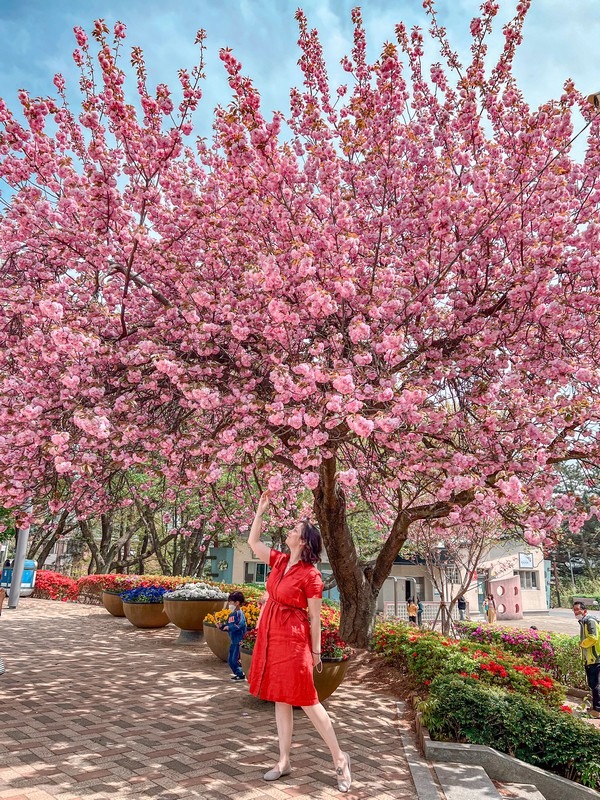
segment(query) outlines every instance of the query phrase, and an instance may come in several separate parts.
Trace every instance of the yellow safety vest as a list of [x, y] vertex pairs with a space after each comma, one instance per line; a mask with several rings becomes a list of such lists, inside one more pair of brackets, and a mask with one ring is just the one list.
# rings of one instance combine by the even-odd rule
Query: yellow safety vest
[[[580, 623], [581, 627], [580, 638], [580, 647], [582, 651], [582, 656], [585, 664], [593, 664], [600, 661], [600, 640], [599, 629], [600, 621], [594, 617], [587, 614]], [[588, 625], [589, 621], [593, 625]]]

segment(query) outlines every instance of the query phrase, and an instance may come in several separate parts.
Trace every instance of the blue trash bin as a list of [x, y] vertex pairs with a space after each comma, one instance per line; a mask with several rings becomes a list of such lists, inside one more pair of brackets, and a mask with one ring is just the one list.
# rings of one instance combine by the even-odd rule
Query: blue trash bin
[[[24, 564], [23, 573], [21, 583], [20, 597], [32, 596], [35, 585], [37, 566], [37, 561], [30, 559], [25, 559]], [[13, 570], [13, 566], [9, 567], [3, 567], [0, 583], [0, 588], [4, 588], [8, 592], [12, 582]]]

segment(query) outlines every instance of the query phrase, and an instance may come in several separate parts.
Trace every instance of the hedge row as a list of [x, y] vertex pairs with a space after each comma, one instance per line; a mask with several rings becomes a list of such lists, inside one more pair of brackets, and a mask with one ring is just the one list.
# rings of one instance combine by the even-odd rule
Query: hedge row
[[434, 738], [488, 745], [508, 754], [596, 789], [600, 789], [600, 732], [574, 715], [571, 706], [561, 704], [565, 688], [555, 680], [557, 674], [566, 677], [573, 686], [584, 675], [576, 637], [560, 637], [535, 631], [523, 631], [487, 626], [461, 626], [462, 640], [451, 639], [433, 631], [422, 631], [398, 622], [383, 622], [376, 627], [371, 648], [410, 674], [420, 694], [429, 696], [418, 704], [425, 724]]
[[424, 723], [434, 738], [440, 740], [462, 741], [489, 746], [541, 768], [551, 771], [596, 790], [600, 789], [600, 735], [595, 728], [576, 718], [536, 701], [532, 698], [510, 692], [501, 688], [483, 685], [469, 678], [443, 675], [431, 682], [428, 700], [418, 703]]

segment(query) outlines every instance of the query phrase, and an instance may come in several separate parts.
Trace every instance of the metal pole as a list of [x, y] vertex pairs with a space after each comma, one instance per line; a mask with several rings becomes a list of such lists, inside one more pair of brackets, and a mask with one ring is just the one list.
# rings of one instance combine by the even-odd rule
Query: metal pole
[[[8, 600], [8, 608], [12, 609], [16, 609], [19, 602], [22, 578], [24, 569], [24, 562], [26, 558], [30, 528], [29, 524], [24, 528], [19, 529], [18, 535], [11, 582]], [[30, 500], [26, 509], [26, 513], [30, 516], [32, 509], [32, 504]]]

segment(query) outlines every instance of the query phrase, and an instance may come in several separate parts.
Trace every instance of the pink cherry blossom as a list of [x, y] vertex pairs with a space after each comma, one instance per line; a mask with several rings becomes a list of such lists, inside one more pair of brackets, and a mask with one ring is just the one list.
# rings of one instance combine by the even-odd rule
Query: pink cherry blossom
[[[126, 26], [97, 20], [91, 37], [75, 28], [78, 87], [58, 77], [53, 98], [20, 91], [15, 110], [0, 100], [1, 178], [7, 188], [0, 229], [4, 273], [0, 290], [0, 490], [4, 506], [20, 509], [31, 496], [87, 515], [112, 507], [110, 480], [135, 478], [139, 499], [149, 503], [158, 482], [170, 502], [183, 495], [211, 510], [201, 523], [235, 534], [246, 523], [261, 487], [277, 493], [276, 523], [287, 527], [310, 498], [344, 602], [365, 620], [399, 550], [420, 529], [474, 528], [483, 518], [501, 529], [514, 514], [533, 541], [555, 540], [564, 519], [580, 525], [579, 506], [553, 502], [559, 463], [577, 458], [597, 465], [600, 422], [600, 329], [596, 322], [600, 236], [600, 118], [569, 79], [558, 96], [532, 108], [512, 72], [529, 2], [522, 2], [505, 28], [495, 59], [487, 48], [499, 5], [484, 2], [462, 65], [430, 0], [426, 0], [424, 24], [410, 32], [398, 21], [376, 59], [367, 59], [369, 47], [359, 8], [352, 13], [354, 40], [342, 67], [354, 80], [339, 88], [329, 79], [321, 43], [302, 11], [298, 11], [300, 82], [291, 92], [289, 110], [266, 114], [259, 92], [230, 49], [220, 51], [221, 64], [232, 94], [213, 111], [213, 141], [194, 137], [195, 114], [201, 110], [205, 35], [197, 32], [198, 64], [178, 71], [178, 87], [150, 86], [142, 50], [132, 48], [133, 82], [119, 60]], [[367, 512], [381, 544], [368, 571], [362, 569], [347, 514]], [[580, 115], [588, 126], [583, 161], [570, 150]], [[355, 630], [344, 619], [342, 634], [364, 647], [369, 625]], [[214, 495], [236, 497], [231, 517], [214, 510]], [[426, 75], [423, 54], [437, 48], [441, 57]], [[183, 521], [176, 530], [197, 530]]]

